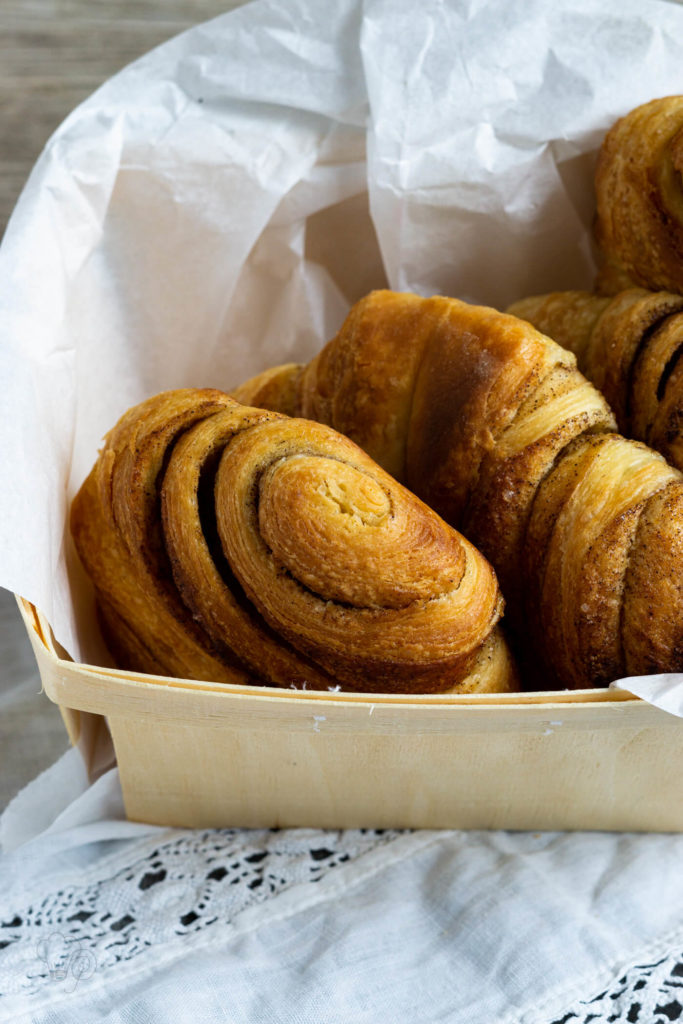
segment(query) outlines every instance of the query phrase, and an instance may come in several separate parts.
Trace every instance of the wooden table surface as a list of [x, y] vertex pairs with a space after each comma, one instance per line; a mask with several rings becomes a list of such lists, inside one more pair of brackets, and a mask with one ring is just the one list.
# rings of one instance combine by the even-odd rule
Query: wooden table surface
[[47, 139], [69, 112], [114, 73], [155, 46], [196, 23], [206, 20], [239, 5], [233, 0], [0, 0], [0, 237], [25, 180]]
[[[114, 73], [155, 46], [191, 26], [239, 5], [235, 0], [0, 0], [0, 238], [24, 183], [45, 142], [69, 112]], [[12, 596], [0, 589], [0, 810], [24, 784], [52, 763], [69, 745], [58, 710], [40, 691], [40, 684], [32, 652]]]

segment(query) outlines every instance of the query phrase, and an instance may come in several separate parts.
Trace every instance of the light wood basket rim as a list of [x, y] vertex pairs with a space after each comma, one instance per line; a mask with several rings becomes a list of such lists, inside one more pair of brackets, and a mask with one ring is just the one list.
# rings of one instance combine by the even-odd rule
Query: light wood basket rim
[[556, 691], [526, 691], [514, 693], [414, 694], [318, 691], [314, 690], [290, 690], [267, 686], [215, 683], [146, 674], [75, 662], [59, 646], [48, 621], [32, 602], [15, 595], [27, 631], [35, 633], [45, 650], [45, 654], [54, 665], [67, 664], [85, 678], [92, 677], [109, 677], [119, 686], [123, 684], [135, 689], [181, 690], [190, 693], [204, 692], [223, 696], [227, 699], [259, 697], [280, 702], [318, 701], [328, 703], [352, 705], [359, 704], [371, 705], [384, 704], [411, 706], [417, 709], [427, 707], [457, 707], [470, 706], [518, 709], [524, 705], [540, 705], [608, 707], [616, 703], [635, 702], [642, 704], [641, 699], [628, 692], [602, 688]]

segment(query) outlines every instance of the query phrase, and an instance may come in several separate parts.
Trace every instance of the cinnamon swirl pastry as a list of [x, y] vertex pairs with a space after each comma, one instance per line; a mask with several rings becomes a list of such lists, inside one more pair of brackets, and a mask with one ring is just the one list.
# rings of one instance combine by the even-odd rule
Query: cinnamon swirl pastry
[[599, 154], [595, 179], [597, 205], [596, 236], [603, 260], [596, 290], [609, 295], [636, 285], [655, 290], [663, 289], [683, 293], [683, 189], [681, 175], [683, 171], [683, 96], [670, 96], [651, 101], [636, 108], [620, 119], [607, 133]]
[[200, 679], [263, 682], [284, 686], [399, 692], [512, 689], [516, 686], [515, 668], [497, 626], [503, 605], [494, 572], [478, 551], [350, 441], [326, 426], [249, 408], [212, 389], [164, 392], [128, 412], [110, 434], [94, 468], [73, 503], [71, 525], [78, 552], [95, 585], [108, 636], [122, 666]]
[[662, 453], [672, 465], [683, 470], [683, 297], [667, 292], [649, 292], [642, 289], [630, 289], [610, 299], [576, 291], [560, 292], [523, 299], [511, 306], [507, 311], [525, 320], [576, 354], [580, 368], [602, 392], [615, 412], [620, 431], [625, 435], [644, 442]]
[[[282, 370], [298, 394], [295, 412], [321, 420], [350, 436], [455, 527], [463, 530], [495, 566], [507, 601], [507, 618], [514, 626], [530, 672], [547, 688], [600, 686], [621, 675], [683, 669], [683, 518], [678, 511], [683, 493], [683, 477], [653, 451], [614, 434], [615, 420], [603, 396], [578, 372], [575, 356], [518, 318], [448, 298], [376, 292], [356, 304], [335, 337], [308, 366]], [[245, 400], [259, 403], [264, 379], [256, 377], [239, 390]], [[581, 307], [582, 322], [591, 322], [593, 310]]]

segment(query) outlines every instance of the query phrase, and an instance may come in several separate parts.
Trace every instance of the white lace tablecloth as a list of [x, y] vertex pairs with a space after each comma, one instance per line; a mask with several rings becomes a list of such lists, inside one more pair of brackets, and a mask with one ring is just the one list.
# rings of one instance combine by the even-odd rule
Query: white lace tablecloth
[[2, 893], [0, 908], [0, 1021], [66, 1024], [165, 1022], [169, 1021], [302, 1024], [401, 1021], [477, 1024], [568, 1024], [572, 1022], [667, 1022], [683, 1019], [683, 836], [663, 835], [276, 830], [171, 830], [125, 822], [116, 768], [89, 787], [78, 753], [73, 749], [21, 793], [0, 819]]

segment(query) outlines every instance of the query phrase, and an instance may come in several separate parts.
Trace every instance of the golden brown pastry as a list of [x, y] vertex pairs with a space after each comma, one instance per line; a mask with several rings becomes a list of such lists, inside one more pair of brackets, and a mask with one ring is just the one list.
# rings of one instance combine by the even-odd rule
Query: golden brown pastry
[[[354, 305], [339, 333], [305, 369], [288, 369], [298, 388], [297, 414], [327, 423], [351, 438], [384, 467], [475, 542], [494, 554], [503, 592], [509, 597], [508, 612], [519, 583], [522, 539], [537, 485], [561, 450], [574, 436], [590, 429], [611, 430], [616, 424], [603, 398], [576, 369], [575, 357], [512, 317], [445, 297], [421, 298], [415, 295], [378, 291]], [[263, 382], [268, 375], [260, 375], [239, 389], [245, 402], [264, 404]]]
[[610, 299], [576, 291], [560, 292], [524, 299], [512, 305], [507, 311], [525, 320], [576, 354], [579, 367], [602, 392], [615, 412], [619, 429], [625, 435], [642, 441], [661, 452], [676, 468], [683, 469], [683, 306], [683, 297], [667, 292], [649, 292], [642, 289], [630, 289]]
[[[298, 393], [297, 413], [321, 420], [346, 433], [478, 546], [495, 566], [529, 671], [539, 666], [538, 681], [549, 688], [597, 686], [621, 675], [683, 668], [683, 597], [680, 584], [682, 518], [677, 517], [683, 478], [656, 453], [614, 434], [615, 420], [603, 396], [580, 374], [573, 355], [517, 318], [447, 298], [376, 292], [354, 306], [338, 334], [307, 367], [286, 370]], [[263, 381], [256, 377], [240, 390], [251, 401], [259, 401]]]
[[240, 403], [266, 409], [272, 409], [289, 416], [295, 416], [298, 405], [298, 383], [302, 367], [298, 364], [289, 363], [265, 370], [258, 377], [258, 401], [251, 401], [246, 389], [238, 387], [231, 392], [231, 396]]
[[596, 237], [604, 263], [597, 281], [597, 291], [609, 295], [636, 285], [655, 290], [683, 291], [683, 188], [681, 177], [683, 170], [683, 96], [669, 96], [641, 105], [620, 119], [606, 135], [599, 154], [595, 177], [597, 206]]
[[220, 391], [206, 390], [194, 393], [182, 391], [169, 393], [165, 401], [153, 398], [128, 411], [110, 431], [94, 467], [72, 503], [70, 526], [78, 553], [96, 589], [99, 616], [108, 645], [119, 666], [147, 672], [230, 682], [244, 682], [249, 678], [244, 666], [227, 651], [219, 653], [180, 599], [176, 590], [163, 540], [159, 515], [159, 475], [168, 449], [189, 426], [223, 409], [230, 401]]
[[683, 477], [651, 449], [613, 433], [580, 436], [568, 448], [540, 485], [531, 516], [525, 544], [525, 578], [529, 586], [528, 607], [536, 611], [529, 619], [535, 643], [562, 666], [565, 685], [581, 688], [589, 680], [607, 682], [620, 676], [682, 670], [683, 658]]
[[72, 505], [71, 527], [79, 554], [94, 583], [108, 638], [121, 666], [200, 679], [266, 683], [315, 689], [350, 689], [400, 692], [514, 689], [516, 672], [497, 624], [503, 606], [494, 572], [475, 548], [347, 439], [322, 425], [246, 407], [218, 391], [189, 389], [162, 393], [129, 411], [112, 430], [94, 468]]

